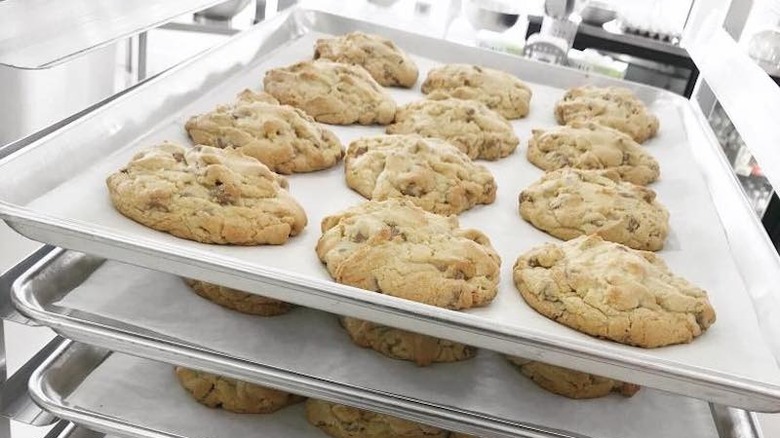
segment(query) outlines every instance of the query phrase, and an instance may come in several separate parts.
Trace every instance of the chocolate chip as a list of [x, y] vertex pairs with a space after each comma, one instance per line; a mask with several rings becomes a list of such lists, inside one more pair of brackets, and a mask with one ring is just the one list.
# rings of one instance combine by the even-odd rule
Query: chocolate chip
[[637, 230], [639, 228], [640, 224], [635, 218], [631, 217], [630, 216], [628, 223], [627, 228], [629, 232], [633, 232]]

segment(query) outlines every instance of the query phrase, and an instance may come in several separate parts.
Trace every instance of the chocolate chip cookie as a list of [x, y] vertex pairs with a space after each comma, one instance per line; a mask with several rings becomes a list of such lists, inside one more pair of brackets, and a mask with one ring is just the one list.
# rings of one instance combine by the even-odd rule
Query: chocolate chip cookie
[[516, 119], [524, 117], [529, 113], [529, 108], [532, 91], [526, 84], [513, 75], [502, 71], [474, 65], [460, 64], [450, 64], [431, 69], [421, 87], [422, 93], [427, 94], [442, 95], [461, 99], [478, 100], [507, 119]]
[[353, 342], [362, 347], [372, 349], [391, 358], [415, 362], [418, 366], [427, 366], [433, 363], [452, 362], [465, 360], [475, 357], [477, 353], [476, 348], [455, 342], [385, 326], [349, 317], [342, 317], [340, 320]]
[[262, 316], [274, 316], [284, 314], [288, 312], [292, 309], [292, 305], [275, 299], [269, 298], [206, 282], [190, 279], [185, 279], [185, 281], [198, 295], [219, 305], [229, 309], [248, 314]]
[[520, 372], [542, 388], [553, 393], [574, 399], [586, 399], [604, 397], [614, 392], [630, 398], [640, 390], [640, 386], [590, 374], [565, 368], [512, 356], [507, 356], [507, 360], [518, 368]]
[[427, 137], [442, 139], [457, 147], [472, 159], [496, 160], [507, 156], [515, 150], [519, 142], [511, 124], [498, 113], [489, 109], [479, 101], [450, 98], [437, 99], [426, 99], [406, 105], [398, 109], [394, 123], [388, 126], [386, 130], [387, 134], [417, 134]]
[[282, 244], [302, 231], [307, 222], [305, 212], [288, 192], [286, 179], [274, 173], [257, 160], [232, 149], [220, 149], [207, 146], [185, 147], [171, 143], [163, 144], [137, 153], [127, 165], [107, 178], [107, 184], [111, 200], [120, 213], [148, 227], [183, 238], [205, 243], [243, 245]]
[[577, 121], [581, 122], [592, 121], [615, 129], [625, 133], [631, 137], [637, 142], [641, 143], [655, 136], [659, 128], [659, 122], [657, 117], [649, 112], [644, 103], [640, 100], [628, 89], [617, 87], [600, 87], [586, 86], [571, 89], [566, 92], [562, 100], [555, 105], [555, 115], [559, 124], [567, 124]]
[[312, 118], [302, 111], [293, 107], [266, 102], [244, 93], [234, 105], [221, 105], [211, 112], [190, 118], [184, 127], [194, 143], [222, 148], [232, 147], [249, 156], [256, 158], [275, 172], [286, 174], [297, 172], [309, 172], [332, 167], [343, 157], [343, 148], [338, 138], [329, 130], [316, 123]]
[[562, 324], [587, 334], [625, 344], [648, 348], [691, 342], [715, 322], [715, 312], [708, 299], [706, 292], [671, 272], [662, 259], [654, 253], [635, 250], [593, 235], [576, 238], [562, 244], [548, 244], [532, 249], [518, 258], [514, 266], [514, 282], [526, 302], [539, 313]]
[[252, 414], [265, 414], [272, 413], [287, 406], [303, 401], [304, 397], [242, 381], [205, 372], [176, 366], [175, 373], [178, 381], [192, 396], [198, 402], [211, 408], [221, 408], [230, 412]]
[[340, 125], [346, 125], [358, 123], [363, 125], [378, 124], [386, 125], [393, 121], [396, 110], [396, 105], [392, 97], [360, 66], [338, 63], [326, 60], [300, 62], [288, 67], [269, 70], [264, 77], [264, 90], [283, 103], [302, 110], [319, 122]]
[[338, 37], [319, 39], [315, 46], [314, 59], [327, 59], [335, 62], [358, 65], [364, 68], [380, 85], [387, 86], [413, 87], [418, 77], [418, 68], [409, 56], [388, 39], [374, 34], [368, 34], [356, 31]]
[[476, 164], [457, 148], [442, 140], [412, 135], [393, 135], [361, 138], [350, 143], [345, 161], [345, 173], [347, 185], [368, 199], [381, 200], [396, 198], [407, 199], [426, 210], [440, 214], [458, 214], [479, 204], [491, 204], [496, 198], [496, 182], [487, 167]]
[[619, 175], [611, 172], [566, 168], [546, 173], [542, 178], [521, 192], [519, 198], [519, 212], [522, 217], [536, 227], [560, 239], [567, 240], [584, 235], [597, 234], [606, 240], [623, 244], [635, 249], [656, 251], [662, 249], [669, 230], [669, 213], [656, 199], [655, 192], [647, 188], [619, 180]]
[[547, 130], [534, 129], [528, 144], [527, 157], [532, 164], [544, 170], [554, 170], [566, 167], [582, 169], [612, 169], [618, 173], [623, 180], [640, 185], [646, 185], [658, 179], [661, 171], [658, 162], [630, 137], [618, 131], [593, 122], [573, 122], [568, 125]]
[[460, 228], [456, 216], [445, 217], [427, 212], [406, 200], [369, 201], [323, 219], [321, 227], [322, 233], [316, 248], [317, 254], [335, 281], [367, 290], [449, 309], [464, 309], [486, 305], [496, 296], [499, 279], [500, 259], [485, 235], [477, 230]]

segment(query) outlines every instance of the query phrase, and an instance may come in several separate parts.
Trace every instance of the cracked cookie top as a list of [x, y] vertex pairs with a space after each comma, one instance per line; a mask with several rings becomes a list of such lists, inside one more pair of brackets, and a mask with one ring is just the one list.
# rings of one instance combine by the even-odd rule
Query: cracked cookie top
[[597, 234], [606, 240], [623, 244], [635, 249], [656, 251], [662, 249], [669, 230], [669, 213], [656, 199], [655, 191], [628, 182], [614, 181], [620, 177], [613, 172], [565, 168], [547, 173], [519, 194], [519, 211], [522, 217], [536, 227], [556, 237], [566, 240], [589, 234]]
[[436, 96], [447, 96], [461, 99], [478, 100], [507, 119], [516, 119], [524, 117], [528, 114], [532, 92], [526, 84], [513, 75], [503, 71], [474, 65], [462, 64], [449, 64], [431, 69], [421, 87], [421, 91], [425, 94], [432, 94]]
[[597, 235], [579, 237], [562, 244], [548, 244], [533, 249], [519, 257], [514, 266], [514, 279], [516, 286], [527, 303], [539, 313], [560, 323], [587, 334], [625, 344], [648, 348], [691, 342], [715, 322], [715, 312], [708, 299], [706, 292], [671, 272], [660, 257], [650, 252], [634, 250], [619, 244], [605, 241]]
[[368, 199], [377, 200], [404, 198], [428, 211], [440, 214], [458, 214], [479, 204], [489, 204], [495, 201], [497, 187], [493, 176], [486, 167], [474, 163], [463, 153], [455, 147], [440, 139], [426, 138], [416, 135], [384, 135], [357, 139], [350, 144], [345, 161], [345, 175], [348, 186]]
[[127, 165], [107, 178], [107, 185], [112, 202], [120, 213], [152, 229], [167, 232], [175, 236], [204, 243], [245, 245], [282, 244], [291, 236], [299, 234], [307, 223], [305, 212], [288, 192], [286, 179], [271, 171], [257, 160], [232, 149], [220, 149], [207, 146], [185, 147], [171, 143], [163, 144], [137, 153]]
[[246, 382], [201, 371], [176, 366], [175, 373], [179, 382], [192, 396], [197, 402], [212, 408], [219, 408], [238, 413], [264, 414], [271, 413], [290, 405], [303, 401], [304, 397]]
[[612, 169], [618, 173], [623, 180], [641, 185], [646, 185], [658, 179], [660, 174], [660, 168], [658, 162], [638, 144], [628, 136], [614, 129], [592, 122], [573, 122], [569, 125], [558, 127], [547, 130], [533, 129], [531, 138], [528, 143], [527, 158], [534, 165], [544, 170], [554, 170], [566, 167], [582, 169]]
[[648, 111], [644, 103], [640, 100], [628, 89], [619, 87], [600, 87], [586, 86], [571, 89], [567, 91], [562, 99], [555, 106], [555, 115], [559, 124], [568, 124], [576, 121], [581, 122], [592, 121], [616, 129], [630, 136], [637, 142], [641, 143], [656, 135], [659, 128], [659, 121], [657, 117]]
[[317, 254], [335, 281], [359, 288], [449, 309], [465, 309], [488, 304], [496, 296], [499, 279], [500, 259], [487, 236], [477, 230], [460, 228], [456, 216], [446, 217], [426, 212], [405, 199], [367, 202], [322, 219], [322, 234], [316, 248]]
[[194, 143], [222, 148], [232, 147], [247, 155], [257, 159], [274, 171], [285, 174], [314, 171], [332, 167], [343, 157], [343, 147], [334, 133], [318, 124], [304, 112], [291, 106], [270, 103], [243, 92], [234, 105], [221, 105], [211, 112], [190, 118], [184, 127]]
[[269, 70], [264, 77], [264, 90], [283, 103], [302, 110], [319, 122], [340, 125], [346, 125], [358, 123], [362, 125], [379, 124], [385, 125], [392, 122], [396, 111], [396, 105], [392, 97], [360, 66], [338, 63], [326, 60], [300, 62], [287, 67]]
[[326, 59], [337, 62], [358, 65], [364, 68], [380, 85], [387, 86], [413, 87], [418, 77], [418, 68], [408, 55], [394, 44], [391, 40], [374, 34], [368, 34], [356, 31], [337, 37], [317, 40], [314, 53], [314, 59]]
[[427, 137], [443, 139], [457, 147], [472, 159], [496, 160], [507, 156], [515, 150], [519, 142], [511, 124], [498, 113], [489, 109], [479, 101], [450, 98], [434, 99], [430, 98], [408, 104], [398, 109], [394, 123], [388, 126], [386, 130], [387, 134], [417, 134]]

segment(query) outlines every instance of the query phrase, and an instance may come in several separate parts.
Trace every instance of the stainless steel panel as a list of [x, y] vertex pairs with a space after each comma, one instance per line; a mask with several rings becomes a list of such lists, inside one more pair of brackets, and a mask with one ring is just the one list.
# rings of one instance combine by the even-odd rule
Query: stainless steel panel
[[[162, 76], [52, 136], [58, 146], [57, 153], [79, 160], [58, 160], [54, 168], [47, 138], [4, 161], [7, 169], [11, 164], [24, 167], [28, 174], [42, 175], [31, 184], [23, 184], [24, 174], [6, 181], [0, 206], [3, 217], [21, 232], [35, 238], [136, 264], [203, 279], [258, 293], [268, 286], [285, 286], [284, 299], [306, 306], [329, 310], [456, 340], [511, 354], [528, 355], [550, 362], [721, 402], [761, 410], [779, 410], [780, 389], [770, 383], [715, 374], [700, 368], [682, 368], [669, 363], [654, 363], [644, 355], [625, 352], [605, 343], [593, 348], [549, 338], [540, 334], [513, 332], [489, 321], [477, 321], [466, 316], [353, 290], [327, 281], [317, 281], [243, 262], [225, 261], [204, 252], [170, 251], [169, 246], [101, 231], [90, 225], [37, 214], [21, 206], [82, 171], [114, 150], [116, 146], [126, 144], [148, 130], [149, 123], [170, 116], [168, 110], [189, 104], [228, 76], [238, 74], [249, 64], [263, 59], [270, 51], [307, 32], [314, 30], [333, 33], [354, 29], [377, 31], [376, 26], [324, 14], [297, 10], [270, 21], [218, 48]], [[606, 84], [623, 83], [566, 69], [543, 65], [511, 57], [453, 45], [446, 42], [389, 29], [380, 29], [383, 33], [416, 50], [416, 54], [445, 62], [454, 62], [466, 58], [521, 74], [526, 80], [555, 87], [564, 87], [585, 81]], [[703, 157], [701, 167], [712, 193], [712, 185], [731, 178], [728, 168], [717, 162], [706, 161], [717, 153], [700, 117], [688, 102], [653, 89], [632, 85], [636, 92], [648, 100], [665, 99], [678, 105], [693, 152]], [[726, 189], [732, 192], [712, 198], [721, 214], [738, 214], [745, 207], [744, 200], [726, 184]], [[728, 233], [750, 233], [755, 230], [740, 229], [751, 225], [730, 221]], [[721, 207], [721, 197], [736, 195], [736, 201]], [[779, 276], [780, 268], [775, 266], [765, 274]], [[767, 250], [766, 243], [759, 240], [757, 249]]]

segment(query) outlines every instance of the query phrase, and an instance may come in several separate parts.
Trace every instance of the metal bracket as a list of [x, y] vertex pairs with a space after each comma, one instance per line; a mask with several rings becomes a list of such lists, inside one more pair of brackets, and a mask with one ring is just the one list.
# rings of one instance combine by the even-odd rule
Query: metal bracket
[[28, 382], [33, 372], [61, 346], [65, 339], [57, 336], [37, 353], [14, 374], [0, 385], [0, 416], [34, 426], [52, 425], [57, 419], [55, 416], [42, 409], [30, 398], [28, 390]]
[[16, 279], [51, 252], [55, 248], [45, 244], [24, 259], [24, 260], [0, 275], [0, 319], [33, 326], [38, 326], [38, 324], [21, 315], [15, 308], [11, 302], [10, 295], [12, 286]]

